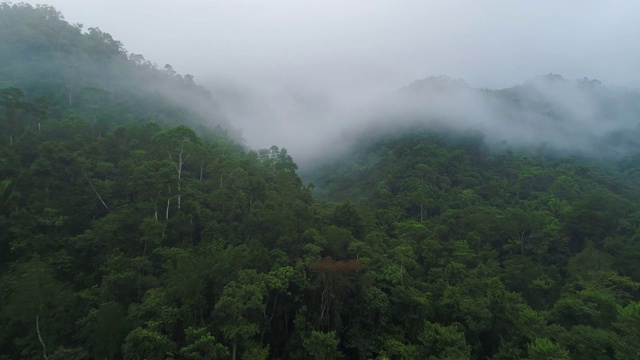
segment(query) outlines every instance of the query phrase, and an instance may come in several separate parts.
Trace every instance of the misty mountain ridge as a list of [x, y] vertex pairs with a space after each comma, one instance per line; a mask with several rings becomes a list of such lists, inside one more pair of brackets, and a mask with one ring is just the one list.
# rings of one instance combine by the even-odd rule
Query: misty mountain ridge
[[[105, 129], [132, 121], [154, 121], [164, 125], [186, 124], [195, 128], [212, 129], [218, 126], [224, 127], [231, 137], [240, 141], [240, 137], [208, 90], [196, 83], [192, 74], [181, 75], [168, 64], [162, 67], [146, 59], [143, 55], [127, 51], [122, 43], [98, 28], [90, 27], [85, 30], [82, 24], [69, 24], [58, 10], [49, 5], [39, 5], [0, 3], [0, 88], [16, 87], [20, 89], [27, 100], [42, 96], [50, 99], [54, 107], [49, 110], [51, 114], [59, 118], [70, 112], [75, 112], [86, 117], [100, 133]], [[120, 114], [110, 114], [112, 109], [120, 109]]]
[[[544, 146], [549, 150], [611, 158], [637, 151], [639, 144], [640, 93], [636, 90], [606, 86], [596, 80], [585, 79], [572, 81], [553, 74], [535, 77], [520, 85], [498, 90], [472, 88], [464, 81], [442, 76], [424, 78], [398, 89], [371, 89], [365, 86], [342, 86], [318, 88], [312, 83], [289, 80], [280, 82], [239, 84], [231, 80], [212, 79], [203, 86], [196, 83], [192, 75], [179, 75], [169, 64], [161, 68], [139, 54], [127, 51], [121, 43], [99, 29], [69, 24], [55, 8], [49, 6], [11, 5], [3, 2], [0, 14], [0, 54], [4, 61], [0, 69], [0, 87], [16, 86], [23, 90], [27, 99], [43, 96], [68, 104], [67, 108], [52, 109], [58, 116], [70, 110], [84, 112], [96, 126], [116, 126], [133, 117], [165, 124], [183, 124], [204, 129], [222, 126], [235, 140], [256, 148], [267, 148], [274, 144], [288, 148], [297, 161], [303, 164], [319, 156], [325, 156], [338, 150], [348, 150], [355, 139], [374, 131], [414, 124], [439, 129], [483, 132], [486, 145], [527, 149]], [[108, 116], [109, 109], [118, 107], [129, 110], [116, 116]], [[102, 125], [109, 118], [116, 123]], [[162, 99], [160, 108], [155, 98]]]
[[556, 150], [578, 154], [616, 157], [638, 150], [640, 130], [640, 94], [638, 90], [604, 86], [599, 80], [582, 79], [574, 81], [568, 80], [559, 75], [549, 74], [535, 77], [521, 85], [498, 90], [472, 88], [462, 80], [451, 79], [445, 76], [431, 77], [417, 81], [398, 90], [392, 97], [391, 105], [383, 105], [391, 109], [383, 118], [396, 117], [395, 124], [404, 122], [436, 125], [453, 130], [474, 130], [483, 132], [489, 145], [506, 145], [518, 148], [533, 148], [544, 145]]
[[478, 131], [484, 133], [486, 144], [495, 148], [537, 149], [543, 146], [549, 151], [559, 151], [566, 154], [615, 158], [637, 151], [640, 128], [636, 119], [640, 119], [640, 92], [636, 89], [607, 86], [596, 80], [587, 79], [569, 80], [556, 73], [534, 77], [524, 83], [503, 89], [472, 88], [464, 80], [441, 76], [434, 76], [413, 82], [396, 90], [391, 88], [368, 92], [358, 88], [315, 89], [312, 83], [297, 87], [279, 83], [258, 84], [210, 81], [207, 86], [234, 123], [241, 128], [248, 143], [254, 146], [267, 147], [274, 143], [286, 146], [302, 166], [317, 157], [348, 150], [355, 139], [365, 137], [372, 132], [387, 132], [390, 128], [410, 126], [425, 126], [433, 130]]

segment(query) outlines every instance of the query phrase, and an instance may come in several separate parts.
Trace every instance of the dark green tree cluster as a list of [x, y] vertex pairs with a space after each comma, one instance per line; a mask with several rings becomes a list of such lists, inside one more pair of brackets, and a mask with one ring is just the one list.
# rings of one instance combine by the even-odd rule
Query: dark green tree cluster
[[[80, 116], [60, 119], [43, 118], [39, 128], [25, 128], [19, 140], [0, 144], [1, 203], [0, 220], [1, 280], [0, 347], [5, 358], [65, 358], [223, 358], [238, 353], [269, 354], [271, 343], [275, 352], [286, 338], [279, 339], [280, 327], [293, 326], [294, 312], [286, 322], [282, 315], [293, 307], [289, 292], [301, 265], [294, 270], [294, 259], [305, 253], [299, 240], [312, 222], [311, 195], [295, 174], [296, 167], [285, 149], [274, 147], [267, 151], [248, 152], [221, 133], [208, 133], [203, 139], [187, 126], [164, 128], [152, 123], [117, 128], [100, 136], [92, 133], [90, 121]], [[19, 102], [18, 124], [30, 120], [32, 103]], [[8, 104], [1, 109], [11, 112]]]
[[358, 257], [391, 308], [385, 321], [374, 328], [386, 330], [379, 336], [382, 352], [390, 358], [593, 359], [631, 359], [638, 356], [639, 348], [633, 338], [637, 331], [627, 326], [637, 319], [640, 280], [638, 228], [638, 156], [633, 155], [611, 162], [558, 154], [504, 151], [485, 147], [480, 133], [433, 132], [417, 126], [362, 140], [351, 155], [316, 168], [311, 174], [317, 181], [320, 194], [335, 201], [347, 200], [356, 203], [369, 231], [358, 249]]

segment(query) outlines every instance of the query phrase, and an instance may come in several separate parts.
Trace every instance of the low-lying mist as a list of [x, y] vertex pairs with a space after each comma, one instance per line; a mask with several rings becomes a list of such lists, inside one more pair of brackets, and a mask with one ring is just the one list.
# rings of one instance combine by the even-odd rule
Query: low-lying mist
[[464, 81], [441, 76], [427, 78], [397, 89], [386, 89], [380, 86], [318, 88], [280, 83], [242, 84], [219, 80], [206, 84], [229, 117], [233, 126], [242, 129], [243, 137], [251, 148], [264, 148], [275, 144], [286, 148], [301, 166], [310, 161], [348, 149], [354, 140], [370, 132], [383, 132], [390, 128], [412, 124], [418, 124], [451, 130], [483, 132], [486, 145], [515, 148], [536, 148], [543, 146], [549, 151], [603, 157], [617, 157], [638, 149], [638, 136], [640, 132], [640, 94], [637, 90], [605, 86], [596, 80], [567, 80], [558, 75], [550, 74], [533, 78], [523, 84], [500, 90], [470, 88]]

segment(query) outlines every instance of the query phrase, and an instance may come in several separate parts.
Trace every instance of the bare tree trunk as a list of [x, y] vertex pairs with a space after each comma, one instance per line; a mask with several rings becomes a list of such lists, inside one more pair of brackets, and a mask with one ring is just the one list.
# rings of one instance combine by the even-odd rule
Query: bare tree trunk
[[87, 176], [88, 175], [84, 174], [85, 177], [91, 187], [105, 208], [109, 211], [111, 211], [110, 210], [99, 194], [95, 188], [92, 184], [90, 180]]
[[30, 121], [29, 123], [28, 121], [27, 126], [24, 131], [16, 140], [16, 144], [26, 135], [30, 128]]
[[43, 356], [45, 360], [49, 359], [48, 358], [46, 350], [46, 346], [42, 338], [39, 325], [39, 315], [36, 315], [36, 329], [38, 338], [43, 348]]
[[177, 197], [178, 203], [178, 210], [182, 209], [181, 208], [181, 175], [184, 162], [185, 163], [189, 156], [184, 154], [184, 143], [180, 143], [180, 149], [178, 157], [178, 162], [176, 163], [173, 159], [170, 153], [169, 154], [170, 160], [173, 164], [177, 172], [178, 176], [178, 193]]

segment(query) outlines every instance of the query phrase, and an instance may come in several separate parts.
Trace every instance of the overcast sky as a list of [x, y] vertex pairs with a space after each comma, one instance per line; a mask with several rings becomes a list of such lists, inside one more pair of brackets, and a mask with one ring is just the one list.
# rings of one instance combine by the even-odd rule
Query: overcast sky
[[361, 83], [365, 85], [383, 84], [397, 86], [432, 75], [444, 75], [465, 79], [471, 86], [496, 88], [510, 86], [539, 74], [559, 73], [570, 79], [586, 77], [598, 79], [610, 84], [638, 86], [640, 82], [640, 24], [640, 2], [607, 0], [538, 0], [534, 1], [504, 0], [361, 0], [180, 0], [49, 0], [72, 23], [81, 23], [88, 27], [99, 27], [124, 43], [129, 51], [141, 54], [161, 66], [169, 62], [178, 72], [194, 74], [197, 79], [213, 75], [223, 75], [230, 78], [279, 79], [305, 80], [323, 86]]

